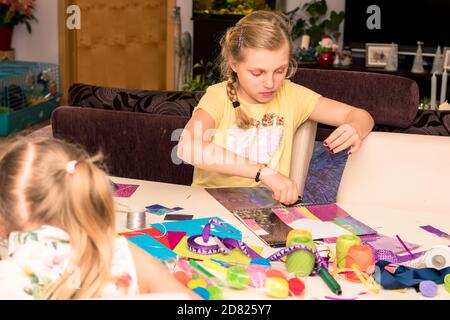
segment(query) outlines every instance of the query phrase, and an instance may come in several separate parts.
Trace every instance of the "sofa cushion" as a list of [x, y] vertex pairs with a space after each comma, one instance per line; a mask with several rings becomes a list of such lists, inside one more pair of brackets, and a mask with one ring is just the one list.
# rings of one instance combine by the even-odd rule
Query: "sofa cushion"
[[198, 103], [204, 92], [170, 91], [161, 91], [139, 90], [101, 87], [84, 84], [74, 84], [69, 91], [69, 105], [74, 106], [103, 109], [150, 113], [154, 114], [173, 115], [190, 117], [194, 108]]
[[173, 163], [181, 160], [177, 158], [175, 149], [179, 135], [190, 118], [186, 117], [145, 114], [139, 114], [128, 112], [70, 107], [59, 107], [52, 114], [53, 137], [64, 139], [82, 146], [92, 155], [100, 150], [104, 152], [109, 173], [114, 176], [162, 182], [188, 185], [192, 184], [193, 169], [191, 165]]
[[292, 80], [313, 90], [328, 98], [343, 102], [367, 110], [372, 116], [378, 125], [392, 126], [402, 128], [406, 128], [412, 125], [418, 110], [419, 104], [419, 91], [416, 81], [402, 77], [390, 75], [361, 72], [331, 70], [309, 69], [299, 69]]

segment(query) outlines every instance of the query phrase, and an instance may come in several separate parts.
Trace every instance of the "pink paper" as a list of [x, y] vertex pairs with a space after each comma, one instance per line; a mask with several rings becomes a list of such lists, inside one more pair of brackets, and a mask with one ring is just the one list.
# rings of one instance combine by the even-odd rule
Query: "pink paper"
[[176, 248], [176, 247], [182, 239], [186, 236], [186, 232], [168, 231], [167, 235], [171, 251], [172, 250]]
[[118, 188], [114, 195], [114, 197], [124, 198], [128, 198], [132, 196], [135, 192], [139, 186], [140, 185], [121, 184], [116, 184], [117, 188]]

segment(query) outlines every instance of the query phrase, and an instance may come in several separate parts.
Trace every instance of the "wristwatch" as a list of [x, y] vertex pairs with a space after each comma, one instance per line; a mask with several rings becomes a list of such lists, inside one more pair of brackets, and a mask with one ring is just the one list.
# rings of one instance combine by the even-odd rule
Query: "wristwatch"
[[261, 173], [263, 169], [267, 167], [267, 165], [265, 164], [260, 164], [259, 169], [255, 177], [255, 182], [259, 183], [261, 181], [260, 178]]

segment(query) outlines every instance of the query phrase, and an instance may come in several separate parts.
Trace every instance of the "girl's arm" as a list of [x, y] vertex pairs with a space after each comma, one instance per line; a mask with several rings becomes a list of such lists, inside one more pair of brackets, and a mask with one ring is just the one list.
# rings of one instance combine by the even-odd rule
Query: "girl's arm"
[[141, 294], [152, 293], [172, 293], [187, 294], [191, 299], [202, 299], [192, 291], [183, 285], [170, 274], [166, 267], [153, 257], [132, 243], [128, 243], [137, 271], [139, 290]]
[[368, 112], [362, 109], [356, 108], [344, 103], [322, 97], [315, 108], [310, 117], [311, 120], [337, 127], [324, 142], [324, 144], [331, 152], [336, 153], [351, 147], [349, 154], [353, 153], [359, 149], [361, 142], [371, 131], [374, 125], [374, 120]]
[[[211, 142], [211, 138], [207, 135], [215, 128], [215, 120], [205, 111], [201, 109], [196, 111], [184, 129], [178, 147], [178, 157], [184, 161], [189, 163], [201, 169], [228, 175], [238, 176], [251, 179], [255, 179], [257, 173], [260, 169], [261, 165], [247, 158], [241, 156]], [[295, 203], [298, 199], [298, 192], [297, 185], [294, 181], [272, 169], [267, 167], [261, 170], [260, 179], [266, 185], [273, 191], [273, 198], [278, 201], [285, 204], [290, 204]]]

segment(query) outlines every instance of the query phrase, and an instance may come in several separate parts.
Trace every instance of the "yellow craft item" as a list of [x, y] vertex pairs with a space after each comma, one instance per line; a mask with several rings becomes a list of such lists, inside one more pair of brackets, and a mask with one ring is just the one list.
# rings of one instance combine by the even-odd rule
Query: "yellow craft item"
[[305, 237], [311, 239], [312, 239], [312, 235], [309, 231], [305, 230], [291, 230], [288, 234], [286, 241], [286, 247], [290, 245], [289, 244], [293, 238], [300, 237]]
[[266, 278], [265, 287], [265, 291], [268, 296], [279, 299], [283, 299], [289, 296], [289, 285], [288, 283], [285, 279], [274, 277], [271, 278]]
[[190, 289], [194, 289], [199, 287], [206, 288], [207, 286], [207, 284], [205, 280], [203, 279], [198, 279], [194, 280], [190, 280], [188, 283], [188, 288]]

